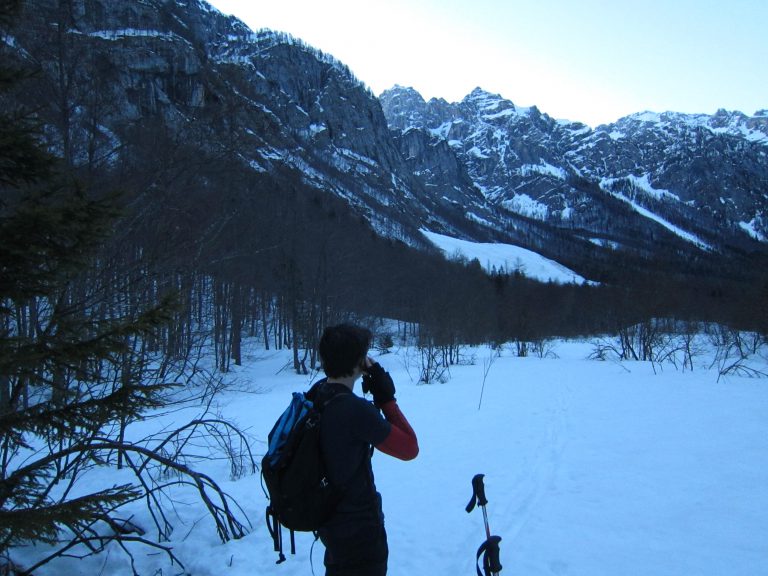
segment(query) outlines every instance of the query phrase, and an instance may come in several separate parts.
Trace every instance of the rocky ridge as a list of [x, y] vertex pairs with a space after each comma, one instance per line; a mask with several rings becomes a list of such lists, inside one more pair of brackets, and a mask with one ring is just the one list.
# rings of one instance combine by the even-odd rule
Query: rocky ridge
[[589, 277], [629, 257], [633, 267], [661, 257], [673, 260], [722, 259], [764, 251], [768, 234], [765, 210], [768, 199], [768, 114], [746, 115], [721, 111], [713, 116], [642, 113], [593, 129], [583, 124], [556, 120], [534, 107], [525, 108], [478, 88], [457, 104], [436, 99], [426, 102], [412, 89], [397, 87], [376, 98], [342, 63], [288, 35], [265, 30], [253, 31], [235, 18], [225, 16], [201, 0], [68, 0], [30, 0], [20, 22], [5, 41], [25, 64], [39, 67], [45, 74], [22, 99], [41, 108], [51, 146], [76, 167], [111, 166], [128, 149], [140, 150], [149, 125], [173, 142], [183, 142], [239, 168], [245, 180], [258, 176], [279, 177], [275, 187], [291, 187], [291, 181], [340, 199], [382, 236], [428, 250], [421, 228], [471, 240], [515, 243], [557, 260]]
[[[736, 112], [719, 111], [714, 116], [700, 115], [639, 113], [593, 129], [583, 124], [555, 120], [534, 107], [522, 109], [498, 95], [488, 93], [479, 88], [456, 104], [437, 99], [426, 102], [411, 88], [395, 87], [379, 96], [392, 129], [413, 139], [412, 131], [417, 130], [433, 145], [448, 144], [472, 181], [491, 205], [563, 228], [582, 229], [596, 239], [613, 237], [614, 246], [621, 246], [621, 235], [631, 239], [662, 227], [700, 248], [719, 249], [725, 244], [749, 250], [768, 239], [768, 222], [765, 211], [768, 201], [768, 117], [759, 113], [752, 117]], [[638, 217], [616, 219], [617, 201], [631, 208]], [[419, 173], [426, 179], [436, 180], [439, 170]], [[451, 174], [453, 166], [449, 161], [442, 172]], [[622, 233], [619, 222], [628, 227]]]

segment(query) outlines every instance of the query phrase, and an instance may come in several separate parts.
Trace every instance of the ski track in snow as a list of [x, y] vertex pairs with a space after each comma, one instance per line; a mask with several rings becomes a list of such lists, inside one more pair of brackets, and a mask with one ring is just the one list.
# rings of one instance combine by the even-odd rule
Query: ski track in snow
[[[546, 491], [553, 489], [567, 438], [567, 410], [562, 393], [558, 392], [556, 404], [548, 409], [549, 415], [548, 428], [534, 451], [534, 461], [529, 467], [521, 466], [519, 474], [521, 479], [511, 485], [511, 493], [519, 496], [511, 500], [513, 510], [509, 506], [503, 511], [503, 518], [513, 519], [505, 525], [503, 531], [512, 547], [520, 534], [524, 532], [526, 526], [534, 515]], [[514, 499], [520, 500], [514, 507]]]

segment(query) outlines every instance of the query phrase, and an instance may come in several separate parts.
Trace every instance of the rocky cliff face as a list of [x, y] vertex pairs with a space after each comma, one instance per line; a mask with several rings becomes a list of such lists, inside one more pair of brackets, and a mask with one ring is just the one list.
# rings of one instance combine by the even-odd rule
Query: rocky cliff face
[[[449, 104], [441, 100], [424, 101], [413, 89], [397, 87], [382, 94], [380, 100], [392, 128], [406, 136], [417, 130], [435, 146], [447, 143], [472, 181], [491, 205], [562, 228], [579, 230], [597, 240], [610, 240], [613, 247], [629, 246], [645, 237], [650, 251], [660, 234], [672, 233], [699, 248], [719, 250], [728, 245], [751, 251], [768, 240], [765, 212], [768, 200], [768, 118], [759, 113], [754, 117], [721, 111], [713, 116], [676, 114], [636, 114], [593, 130], [582, 124], [554, 120], [534, 107], [519, 108], [504, 98], [476, 89], [459, 103]], [[427, 180], [435, 180], [437, 170], [419, 173]], [[445, 161], [443, 173], [453, 172], [452, 161]]]
[[636, 114], [599, 128], [570, 154], [579, 170], [601, 182], [603, 187], [629, 197], [638, 197], [641, 203], [663, 215], [667, 209], [682, 226], [701, 234], [713, 229], [723, 241], [740, 243], [742, 234], [765, 243], [768, 239], [768, 230], [765, 210], [768, 204], [768, 118], [720, 111], [713, 116], [676, 114]]
[[[730, 258], [736, 252], [765, 251], [768, 232], [765, 210], [768, 203], [768, 114], [751, 117], [724, 112], [708, 116], [638, 114], [593, 130], [583, 124], [558, 121], [534, 108], [520, 108], [504, 98], [477, 89], [459, 103], [423, 99], [412, 89], [397, 87], [376, 98], [343, 64], [287, 35], [251, 30], [237, 19], [224, 16], [201, 0], [28, 0], [22, 19], [4, 41], [24, 64], [42, 72], [19, 97], [40, 110], [51, 146], [71, 165], [82, 170], [109, 169], [132, 154], [135, 167], [184, 146], [205, 159], [207, 171], [238, 169], [229, 186], [247, 188], [255, 177], [273, 178], [273, 186], [287, 192], [296, 186], [340, 198], [379, 235], [427, 249], [420, 227], [472, 240], [512, 242], [541, 252], [589, 276], [630, 257], [633, 265], [659, 258]], [[147, 186], [159, 186], [149, 176]]]
[[202, 145], [210, 148], [225, 147], [253, 172], [292, 171], [307, 185], [343, 198], [381, 234], [415, 245], [426, 245], [417, 228], [428, 223], [444, 231], [460, 232], [446, 222], [445, 207], [435, 201], [410, 171], [392, 137], [378, 100], [339, 62], [289, 36], [265, 31], [253, 32], [235, 18], [226, 17], [200, 0], [127, 2], [123, 0], [33, 0], [27, 3], [23, 19], [13, 32], [12, 41], [28, 64], [40, 64], [48, 73], [33, 94], [26, 94], [43, 107], [55, 93], [54, 111], [46, 117], [53, 146], [76, 165], [88, 162], [88, 148], [98, 147], [102, 155], [113, 155], [129, 140], [132, 128], [145, 121], [158, 121], [179, 138], [193, 126], [209, 140]]

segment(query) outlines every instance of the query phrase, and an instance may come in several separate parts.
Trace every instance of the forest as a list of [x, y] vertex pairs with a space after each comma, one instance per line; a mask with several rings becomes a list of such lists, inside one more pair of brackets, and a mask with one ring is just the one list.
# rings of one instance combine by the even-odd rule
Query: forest
[[[452, 346], [461, 343], [520, 341], [611, 333], [642, 323], [662, 320], [721, 323], [740, 329], [767, 330], [768, 270], [765, 254], [746, 254], [733, 265], [706, 254], [697, 261], [676, 258], [672, 244], [665, 259], [630, 252], [595, 250], [593, 260], [560, 261], [593, 280], [585, 285], [542, 284], [517, 273], [486, 273], [477, 262], [449, 261], [426, 243], [417, 247], [396, 240], [396, 230], [384, 237], [369, 222], [396, 224], [397, 214], [378, 221], [375, 215], [361, 214], [341, 199], [309, 183], [299, 170], [278, 164], [273, 171], [254, 170], [239, 153], [248, 144], [235, 126], [243, 117], [219, 102], [197, 111], [195, 122], [146, 109], [138, 120], [122, 124], [119, 133], [105, 133], [104, 122], [117, 112], [107, 87], [114, 79], [105, 61], [102, 66], [68, 35], [58, 33], [67, 20], [66, 2], [61, 4], [61, 27], [40, 30], [49, 36], [49, 52], [37, 67], [5, 44], [6, 84], [3, 97], [6, 130], [15, 135], [21, 126], [31, 131], [40, 152], [50, 154], [50, 174], [18, 174], [4, 179], [3, 222], [12, 222], [29, 202], [41, 202], [63, 226], [66, 214], [76, 213], [83, 229], [93, 229], [77, 274], [67, 278], [66, 297], [74, 308], [102, 323], [117, 317], [134, 317], [168, 299], [175, 304], [165, 328], [145, 345], [171, 359], [186, 359], [210, 345], [215, 351], [217, 368], [226, 372], [230, 363], [239, 363], [241, 338], [258, 336], [267, 347], [293, 349], [295, 370], [302, 373], [315, 366], [314, 346], [324, 325], [350, 318], [372, 323], [379, 319], [397, 320], [431, 345]], [[50, 301], [35, 298], [13, 302], [4, 318], [7, 330], [32, 337], [51, 312]], [[94, 203], [110, 213], [109, 221], [91, 225], [87, 210], [69, 205], [73, 198], [86, 207]], [[554, 229], [542, 251], [545, 255], [575, 253], [556, 245], [569, 242]], [[13, 159], [19, 152], [7, 145], [7, 170], [38, 170]], [[40, 181], [56, 180], [56, 195], [40, 197]], [[95, 74], [83, 75], [85, 61]]]

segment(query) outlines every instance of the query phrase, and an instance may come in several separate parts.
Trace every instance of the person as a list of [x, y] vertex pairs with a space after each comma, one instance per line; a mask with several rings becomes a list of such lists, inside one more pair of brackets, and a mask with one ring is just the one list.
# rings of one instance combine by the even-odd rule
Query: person
[[[376, 488], [371, 460], [374, 448], [383, 453], [404, 460], [411, 460], [417, 456], [419, 450], [417, 437], [397, 404], [393, 380], [383, 367], [368, 356], [372, 332], [359, 326], [343, 324], [326, 328], [319, 343], [318, 352], [326, 377], [315, 384], [311, 391], [323, 412], [320, 436], [329, 482], [339, 490], [340, 502], [331, 517], [317, 532], [326, 549], [324, 559], [327, 576], [383, 576], [387, 573], [388, 546], [380, 495]], [[363, 393], [372, 393], [373, 403], [354, 393], [355, 382], [363, 376]]]

